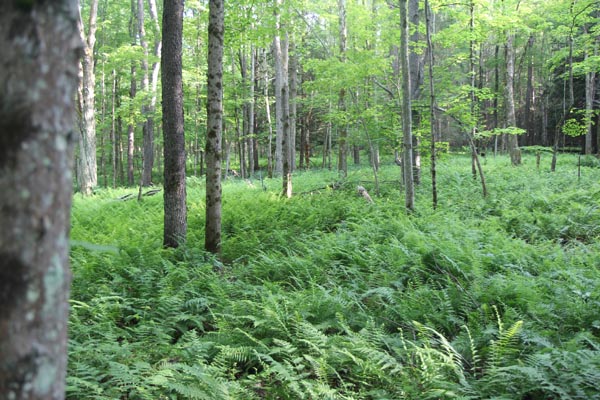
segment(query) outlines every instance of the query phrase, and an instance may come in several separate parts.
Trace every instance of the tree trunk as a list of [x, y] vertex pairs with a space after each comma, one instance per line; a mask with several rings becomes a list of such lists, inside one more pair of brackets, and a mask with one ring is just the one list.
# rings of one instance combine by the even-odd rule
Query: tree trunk
[[50, 2], [0, 2], [0, 50], [3, 58], [0, 73], [0, 218], [2, 222], [0, 240], [0, 397], [5, 399], [57, 400], [65, 399], [65, 381], [67, 361], [67, 329], [70, 274], [68, 266], [73, 147], [76, 137], [74, 98], [77, 90], [78, 62], [82, 47], [78, 33], [78, 2], [74, 0], [57, 0]]
[[[347, 124], [345, 120], [346, 107], [345, 104], [345, 88], [343, 87], [339, 90], [338, 101], [338, 107], [339, 111], [342, 116], [342, 121], [340, 121], [338, 143], [339, 150], [338, 165], [338, 171], [344, 179], [347, 175], [347, 153], [348, 149], [347, 140]], [[346, 0], [338, 0], [339, 16], [339, 31], [340, 41], [339, 45], [340, 57], [341, 62], [345, 64], [346, 58], [347, 35], [346, 16]]]
[[271, 113], [270, 108], [269, 89], [269, 79], [267, 69], [267, 56], [266, 51], [263, 52], [264, 74], [264, 87], [265, 109], [267, 124], [269, 133], [268, 134], [267, 157], [268, 161], [267, 172], [268, 177], [271, 178], [273, 177], [274, 168], [273, 163], [272, 140], [273, 134]]
[[302, 147], [304, 155], [304, 161], [305, 169], [310, 169], [311, 144], [310, 140], [309, 117], [311, 113], [306, 113], [306, 117], [304, 118], [304, 122], [302, 126], [303, 138], [302, 143]]
[[[127, 146], [127, 183], [130, 187], [135, 185], [134, 170], [135, 137], [135, 121], [131, 120], [128, 123], [128, 131], [127, 135], [128, 139]], [[133, 107], [134, 100], [137, 94], [136, 67], [135, 63], [132, 61], [131, 68], [131, 79], [129, 96], [131, 100], [130, 111], [130, 117], [136, 113]], [[131, 11], [130, 30], [129, 34], [132, 41], [132, 46], [135, 46], [137, 41], [137, 36], [133, 23], [136, 17], [136, 4], [135, 0], [131, 0]]]
[[286, 33], [285, 39], [282, 44], [282, 71], [283, 79], [280, 96], [282, 103], [282, 108], [283, 114], [281, 115], [283, 131], [282, 140], [282, 178], [283, 195], [289, 198], [292, 196], [292, 168], [290, 145], [291, 138], [290, 115], [290, 99], [288, 73], [288, 64], [289, 56], [288, 52], [289, 46], [289, 41]]
[[[144, 116], [143, 131], [143, 154], [141, 186], [148, 186], [152, 184], [152, 173], [154, 154], [153, 124], [151, 120], [150, 111], [150, 105], [145, 96], [142, 102], [142, 115]], [[137, 0], [137, 7], [138, 34], [143, 53], [141, 61], [141, 69], [142, 73], [140, 89], [145, 95], [150, 91], [149, 70], [149, 63], [148, 65], [149, 54], [148, 45], [146, 37], [144, 7], [144, 0]]]
[[[409, 55], [409, 65], [411, 84], [411, 104], [413, 104], [421, 99], [422, 87], [424, 80], [424, 54], [419, 48], [419, 0], [409, 0], [408, 9], [408, 15], [410, 26], [412, 33], [409, 38], [411, 45]], [[419, 137], [413, 135], [413, 159], [412, 163], [413, 173], [413, 180], [416, 185], [419, 185], [421, 180], [421, 164], [420, 145], [421, 141]], [[412, 117], [412, 124], [420, 127], [421, 117], [419, 110], [411, 109]]]
[[256, 168], [254, 154], [255, 150], [254, 146], [255, 124], [255, 80], [256, 58], [256, 53], [253, 47], [250, 48], [250, 66], [249, 89], [248, 119], [247, 145], [248, 155], [248, 173], [251, 178]]
[[281, 95], [283, 91], [284, 79], [284, 71], [283, 58], [281, 40], [281, 28], [280, 23], [279, 8], [282, 4], [282, 0], [277, 0], [275, 20], [276, 18], [276, 33], [273, 42], [273, 53], [275, 65], [275, 97], [276, 131], [275, 139], [276, 143], [275, 148], [275, 174], [278, 175], [282, 174], [283, 170], [283, 141], [284, 132], [283, 121], [284, 105]]
[[475, 6], [473, 0], [470, 0], [470, 32], [471, 36], [470, 45], [469, 69], [470, 73], [470, 113], [473, 121], [470, 129], [467, 134], [472, 155], [472, 168], [473, 178], [475, 179], [478, 170], [481, 182], [483, 198], [487, 196], [487, 190], [485, 178], [481, 165], [477, 149], [474, 141], [474, 137], [476, 129], [476, 120], [475, 105], [476, 101], [475, 90], [475, 42], [474, 38], [475, 20], [474, 10]]
[[[510, 127], [516, 127], [515, 103], [514, 96], [514, 77], [515, 73], [514, 68], [514, 49], [513, 45], [514, 39], [514, 34], [510, 33], [507, 35], [506, 48], [506, 91], [507, 125]], [[518, 143], [518, 136], [514, 134], [508, 134], [508, 148], [512, 165], [517, 166], [521, 164], [521, 152]]]
[[[585, 122], [586, 126], [585, 141], [584, 153], [588, 155], [592, 154], [593, 150], [593, 111], [595, 92], [595, 84], [596, 76], [595, 71], [592, 69], [585, 73], [585, 93], [586, 105]], [[587, 64], [589, 57], [589, 51], [584, 51], [584, 59]], [[597, 54], [597, 43], [594, 53], [595, 57]], [[588, 28], [584, 28], [586, 32]]]
[[402, 74], [402, 118], [403, 140], [403, 151], [402, 155], [403, 167], [402, 166], [405, 190], [405, 206], [408, 212], [414, 211], [414, 186], [412, 166], [413, 159], [412, 138], [412, 126], [411, 95], [409, 61], [409, 51], [408, 44], [409, 38], [407, 0], [400, 0], [401, 32], [400, 59]]
[[430, 166], [432, 185], [432, 207], [435, 211], [438, 201], [436, 160], [437, 162], [436, 151], [436, 139], [435, 128], [436, 124], [435, 113], [436, 102], [434, 80], [434, 74], [433, 70], [434, 64], [434, 59], [433, 46], [431, 36], [431, 28], [432, 24], [431, 19], [431, 11], [429, 7], [429, 1], [425, 0], [426, 32], [427, 53], [428, 59], [428, 66], [430, 101], [430, 112], [429, 114], [431, 134], [431, 145], [430, 149], [431, 157], [431, 168]]
[[182, 41], [184, 0], [165, 0], [163, 14], [163, 27], [164, 47], [162, 51], [162, 106], [164, 141], [164, 230], [163, 245], [167, 247], [176, 247], [185, 242], [187, 229], [186, 192], [186, 167], [183, 102], [182, 57]]
[[96, 143], [95, 100], [94, 50], [96, 38], [96, 25], [98, 5], [98, 0], [92, 0], [90, 4], [90, 11], [88, 32], [86, 34], [81, 14], [79, 14], [79, 26], [81, 38], [84, 43], [83, 55], [80, 63], [81, 75], [79, 92], [80, 122], [80, 132], [79, 151], [78, 182], [81, 192], [85, 195], [91, 195], [93, 189], [97, 184]]
[[221, 147], [223, 108], [222, 100], [223, 92], [222, 84], [223, 78], [223, 62], [224, 18], [224, 0], [210, 0], [209, 5], [208, 50], [207, 89], [207, 124], [206, 157], [207, 172], [206, 179], [206, 211], [205, 234], [205, 250], [220, 256], [221, 250], [221, 166], [222, 152]]
[[297, 101], [296, 101], [298, 89], [298, 57], [296, 53], [295, 45], [292, 40], [289, 46], [291, 54], [289, 57], [289, 115], [289, 151], [290, 171], [293, 172], [296, 168], [296, 136], [297, 114]]
[[[154, 123], [154, 117], [156, 106], [158, 81], [161, 65], [161, 54], [162, 42], [161, 38], [160, 25], [158, 21], [158, 14], [155, 0], [148, 0], [148, 4], [149, 12], [152, 23], [152, 29], [154, 38], [153, 55], [155, 60], [152, 64], [150, 78], [149, 87], [150, 95], [149, 105], [147, 109], [148, 113], [147, 118], [145, 122], [145, 126], [148, 132], [148, 139], [149, 143], [143, 150], [151, 152], [151, 161], [147, 167], [146, 175], [149, 173], [149, 180], [148, 184], [152, 184], [152, 172], [155, 162], [154, 154], [160, 154], [155, 148], [156, 136], [156, 129]], [[156, 160], [159, 165], [161, 160]], [[160, 165], [158, 169], [160, 174]]]
[[111, 115], [111, 129], [110, 133], [111, 147], [112, 183], [112, 187], [116, 189], [117, 183], [118, 154], [118, 144], [116, 126], [116, 116], [115, 112], [116, 110], [117, 82], [117, 78], [116, 71], [114, 68], [112, 72]]
[[535, 139], [534, 112], [534, 104], [533, 106], [534, 98], [534, 65], [533, 48], [535, 40], [534, 34], [532, 33], [529, 38], [527, 46], [527, 84], [524, 114], [524, 119], [528, 144], [532, 145], [536, 143]]
[[[105, 135], [105, 129], [101, 129], [100, 134], [100, 170], [103, 181], [103, 187], [108, 187], [107, 178], [106, 156]], [[102, 67], [100, 89], [101, 87], [100, 102], [100, 122], [101, 126], [106, 126], [106, 89], [105, 68], [103, 63]]]

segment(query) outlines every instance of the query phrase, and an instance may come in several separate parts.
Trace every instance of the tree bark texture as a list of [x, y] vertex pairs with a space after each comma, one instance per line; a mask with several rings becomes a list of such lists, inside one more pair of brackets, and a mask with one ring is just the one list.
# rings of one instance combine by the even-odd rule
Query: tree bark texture
[[[424, 52], [419, 50], [419, 25], [420, 21], [419, 10], [419, 0], [410, 0], [408, 6], [409, 27], [412, 32], [409, 39], [412, 46], [409, 47], [409, 67], [411, 72], [410, 76], [411, 82], [411, 100], [413, 104], [421, 99], [422, 95], [422, 88], [424, 80]], [[420, 145], [421, 139], [417, 136], [413, 134], [413, 178], [416, 185], [420, 184], [421, 178], [421, 164]], [[417, 109], [412, 109], [412, 121], [414, 125], [419, 126], [422, 115]]]
[[206, 156], [207, 173], [206, 178], [206, 210], [205, 233], [205, 250], [215, 254], [220, 254], [221, 250], [221, 167], [222, 151], [221, 146], [223, 109], [222, 102], [223, 90], [222, 85], [223, 71], [224, 10], [224, 0], [210, 0], [209, 7], [208, 48], [207, 93], [207, 123]]
[[[514, 61], [514, 34], [510, 33], [507, 35], [506, 48], [506, 93], [507, 123], [509, 127], [516, 127], [515, 101], [514, 90], [514, 78], [515, 74]], [[514, 134], [510, 134], [508, 138], [508, 147], [512, 165], [516, 166], [521, 164], [521, 153], [518, 144], [518, 136]]]
[[298, 78], [298, 70], [299, 66], [298, 57], [296, 53], [296, 48], [295, 44], [292, 40], [289, 44], [289, 53], [291, 53], [288, 58], [289, 60], [289, 97], [288, 101], [289, 107], [289, 151], [290, 171], [293, 172], [296, 168], [296, 140], [297, 132], [296, 128], [297, 124], [297, 110]]
[[[340, 122], [338, 144], [339, 149], [338, 164], [338, 172], [345, 178], [347, 175], [347, 153], [348, 149], [347, 140], [347, 125], [345, 121]], [[340, 54], [340, 60], [343, 64], [346, 60], [347, 40], [346, 9], [346, 0], [338, 0], [339, 16], [339, 30], [340, 42], [339, 46]], [[341, 114], [345, 115], [346, 110], [345, 99], [346, 88], [342, 87], [339, 91], [338, 98], [338, 108]]]
[[[285, 76], [283, 75], [288, 73], [284, 68], [281, 34], [281, 25], [279, 20], [278, 7], [275, 14], [276, 24], [276, 33], [273, 42], [273, 54], [275, 66], [275, 114], [276, 118], [275, 151], [275, 174], [279, 175], [283, 173], [283, 137], [284, 133], [283, 120], [284, 109], [283, 99], [281, 96], [283, 89]], [[281, 6], [281, 0], [277, 0], [277, 7]]]
[[82, 48], [78, 27], [78, 2], [73, 0], [26, 2], [0, 1], [0, 161], [0, 280], [0, 399], [64, 399], [67, 356], [67, 328], [70, 275], [68, 264], [68, 238], [72, 189], [72, 150], [79, 134], [75, 131], [75, 95], [77, 91], [78, 63]]
[[81, 14], [79, 16], [79, 28], [81, 37], [84, 44], [84, 49], [80, 67], [81, 78], [79, 84], [80, 131], [79, 150], [78, 180], [80, 191], [85, 195], [90, 195], [97, 184], [96, 136], [95, 105], [95, 83], [94, 50], [96, 38], [96, 25], [98, 5], [98, 0], [92, 0], [90, 5], [89, 28], [87, 34], [85, 31], [83, 21]]
[[164, 233], [163, 244], [167, 247], [176, 247], [185, 242], [187, 231], [185, 149], [183, 102], [182, 57], [182, 41], [184, 0], [165, 0], [163, 14], [163, 30], [164, 46], [162, 50], [162, 101], [164, 144]]
[[436, 124], [435, 112], [436, 104], [434, 77], [434, 67], [435, 63], [434, 50], [431, 34], [432, 27], [431, 12], [428, 0], [425, 0], [424, 4], [426, 21], [426, 37], [427, 49], [428, 67], [430, 106], [429, 118], [430, 122], [431, 138], [430, 156], [431, 161], [430, 172], [431, 170], [432, 192], [432, 207], [435, 211], [438, 201], [437, 180], [437, 173], [436, 164], [437, 160], [436, 147], [436, 134], [435, 130]]
[[280, 97], [282, 104], [281, 124], [283, 129], [282, 140], [282, 179], [283, 195], [290, 199], [292, 195], [292, 187], [291, 148], [290, 143], [291, 139], [290, 114], [290, 98], [288, 70], [288, 58], [289, 41], [286, 33], [286, 36], [282, 44], [282, 73], [283, 79]]
[[409, 53], [408, 42], [409, 38], [407, 0], [400, 0], [401, 32], [400, 60], [402, 75], [402, 118], [403, 140], [403, 151], [402, 155], [403, 167], [402, 166], [405, 186], [405, 206], [408, 211], [414, 211], [414, 189], [413, 172], [411, 167], [413, 162], [412, 135], [411, 86], [409, 63]]

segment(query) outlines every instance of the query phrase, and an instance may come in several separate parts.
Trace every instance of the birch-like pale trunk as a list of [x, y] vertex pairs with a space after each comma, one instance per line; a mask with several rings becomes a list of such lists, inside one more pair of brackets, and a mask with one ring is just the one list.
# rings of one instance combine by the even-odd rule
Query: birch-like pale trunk
[[273, 54], [275, 66], [275, 113], [276, 117], [275, 142], [275, 174], [280, 176], [283, 172], [283, 148], [284, 134], [283, 119], [284, 109], [283, 98], [281, 97], [284, 84], [284, 72], [282, 46], [280, 17], [278, 9], [282, 3], [282, 0], [277, 1], [275, 20], [276, 18], [276, 33], [273, 42]]
[[77, 169], [78, 173], [77, 180], [81, 193], [85, 195], [91, 195], [94, 187], [97, 186], [96, 134], [95, 107], [95, 80], [94, 57], [94, 50], [96, 39], [98, 0], [92, 0], [90, 4], [90, 13], [88, 23], [88, 30], [86, 34], [81, 13], [79, 15], [79, 30], [81, 38], [84, 44], [82, 57], [80, 63], [80, 84], [78, 92], [80, 113], [80, 117], [79, 156], [78, 160], [79, 164]]
[[[516, 127], [517, 123], [516, 120], [515, 107], [514, 84], [515, 69], [514, 68], [514, 34], [510, 32], [507, 36], [506, 45], [506, 99], [507, 125], [510, 127]], [[521, 152], [518, 143], [518, 136], [514, 134], [510, 134], [508, 137], [508, 148], [512, 165], [517, 166], [521, 164]]]

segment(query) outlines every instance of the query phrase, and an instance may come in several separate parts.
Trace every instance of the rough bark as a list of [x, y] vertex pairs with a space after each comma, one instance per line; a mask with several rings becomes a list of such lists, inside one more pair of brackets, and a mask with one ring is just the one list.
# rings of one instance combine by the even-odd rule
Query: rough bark
[[222, 152], [221, 148], [222, 126], [222, 99], [223, 91], [222, 87], [223, 69], [224, 11], [224, 0], [210, 0], [209, 7], [208, 48], [207, 93], [207, 123], [206, 158], [207, 171], [206, 180], [206, 211], [205, 234], [205, 250], [215, 254], [221, 254], [221, 166]]
[[67, 353], [67, 328], [70, 275], [68, 264], [68, 238], [72, 189], [72, 150], [78, 135], [75, 130], [75, 99], [78, 75], [78, 60], [82, 49], [78, 27], [78, 3], [74, 0], [28, 2], [0, 1], [0, 161], [0, 280], [0, 399], [64, 400]]
[[80, 114], [79, 161], [77, 178], [81, 193], [88, 195], [92, 194], [93, 189], [97, 184], [96, 138], [95, 105], [95, 87], [94, 50], [96, 39], [96, 25], [98, 6], [98, 0], [92, 0], [90, 4], [90, 11], [87, 34], [85, 30], [82, 17], [79, 13], [79, 30], [84, 46], [84, 50], [80, 65], [80, 85], [78, 93], [79, 100]]
[[182, 41], [184, 0], [165, 0], [163, 14], [163, 37], [164, 46], [162, 50], [162, 103], [164, 142], [164, 233], [163, 244], [167, 247], [176, 247], [185, 242], [187, 230], [185, 149], [183, 98], [182, 61]]
[[407, 0], [400, 0], [401, 32], [400, 57], [400, 61], [402, 76], [402, 120], [403, 138], [402, 167], [405, 189], [405, 206], [408, 211], [414, 211], [414, 186], [412, 166], [413, 159], [412, 136], [411, 93], [411, 86], [409, 64], [409, 50], [408, 45], [409, 37]]

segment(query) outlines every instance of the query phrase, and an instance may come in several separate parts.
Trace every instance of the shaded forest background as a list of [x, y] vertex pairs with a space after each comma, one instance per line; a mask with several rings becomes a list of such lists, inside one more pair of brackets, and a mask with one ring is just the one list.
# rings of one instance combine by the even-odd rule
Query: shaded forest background
[[[401, 79], [399, 55], [400, 21], [397, 3], [375, 0], [345, 1], [292, 1], [269, 3], [239, 0], [226, 3], [224, 65], [224, 101], [223, 146], [226, 171], [246, 177], [261, 169], [266, 174], [281, 174], [281, 134], [276, 122], [274, 38], [281, 37], [286, 59], [286, 78], [289, 82], [290, 160], [292, 169], [316, 166], [335, 168], [348, 156], [357, 165], [366, 153], [371, 161], [378, 161], [380, 153], [393, 154], [401, 148]], [[598, 54], [600, 5], [592, 0], [530, 1], [495, 1], [473, 0], [462, 3], [436, 0], [430, 2], [431, 46], [427, 47], [424, 2], [409, 1], [411, 91], [416, 154], [426, 154], [433, 133], [440, 149], [469, 146], [469, 131], [474, 133], [480, 151], [506, 151], [511, 134], [518, 134], [519, 146], [547, 146], [590, 154], [598, 152]], [[82, 33], [87, 47], [82, 66], [83, 77], [80, 92], [80, 142], [77, 167], [78, 189], [87, 194], [96, 186], [148, 185], [162, 181], [162, 121], [160, 99], [161, 2], [133, 0], [129, 3], [100, 0], [82, 1]], [[188, 175], [202, 175], [206, 128], [207, 3], [202, 1], [186, 1], [184, 14], [183, 55], [185, 128]], [[435, 127], [429, 125], [429, 76], [426, 72], [429, 47], [433, 48], [433, 74], [436, 91]], [[508, 80], [513, 81], [515, 113], [513, 123], [508, 109]], [[513, 77], [506, 68], [514, 56]], [[337, 153], [341, 147], [348, 147], [341, 159]], [[340, 26], [342, 19], [346, 21], [345, 36]]]

